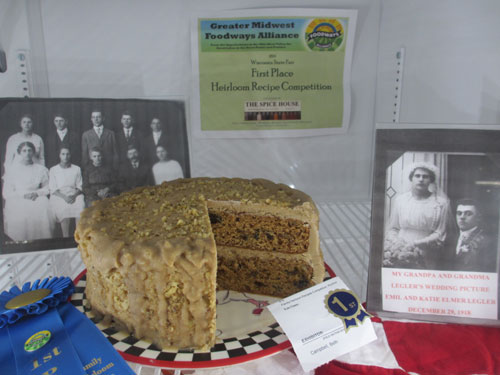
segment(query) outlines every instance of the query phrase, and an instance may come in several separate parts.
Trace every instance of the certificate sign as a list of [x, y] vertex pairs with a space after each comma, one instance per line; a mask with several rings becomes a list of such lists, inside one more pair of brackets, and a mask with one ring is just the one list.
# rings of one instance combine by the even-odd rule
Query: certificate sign
[[346, 130], [349, 121], [350, 105], [350, 69], [356, 21], [356, 10], [343, 10], [267, 9], [228, 13], [214, 17], [197, 18], [193, 25], [193, 35], [194, 117], [196, 134], [205, 137], [290, 136], [329, 134]]
[[396, 268], [382, 268], [383, 308], [388, 311], [419, 314], [429, 314], [445, 316], [487, 319], [497, 319], [497, 302], [498, 286], [497, 273], [448, 271], [396, 269]]
[[288, 297], [267, 307], [281, 326], [290, 340], [303, 369], [309, 371], [342, 355], [363, 346], [376, 339], [376, 335], [370, 318], [353, 292], [349, 290], [343, 281], [336, 277]]

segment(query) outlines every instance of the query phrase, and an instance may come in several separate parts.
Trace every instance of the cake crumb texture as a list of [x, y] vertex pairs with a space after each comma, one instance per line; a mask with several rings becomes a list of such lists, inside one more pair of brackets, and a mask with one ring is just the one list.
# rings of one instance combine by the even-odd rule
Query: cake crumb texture
[[260, 216], [249, 214], [245, 214], [228, 211], [219, 211], [209, 210], [210, 221], [215, 240], [217, 245], [241, 247], [259, 250], [283, 252], [286, 253], [301, 253], [306, 252], [309, 246], [309, 225], [301, 221], [294, 219], [283, 219], [279, 217], [270, 215]]
[[219, 251], [225, 253], [218, 256], [217, 287], [222, 290], [232, 290], [281, 297], [285, 297], [298, 292], [306, 288], [314, 285], [312, 278], [313, 274], [313, 270], [312, 266], [299, 257], [288, 259], [277, 257], [270, 259], [260, 252], [245, 252], [237, 248], [223, 247], [225, 248], [218, 247]]

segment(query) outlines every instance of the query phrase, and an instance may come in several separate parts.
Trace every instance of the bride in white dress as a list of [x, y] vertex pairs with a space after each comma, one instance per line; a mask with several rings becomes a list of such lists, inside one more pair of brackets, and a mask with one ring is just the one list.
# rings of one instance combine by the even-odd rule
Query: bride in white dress
[[433, 165], [426, 163], [415, 163], [410, 170], [409, 177], [411, 184], [411, 190], [402, 194], [395, 199], [387, 229], [384, 246], [384, 266], [415, 268], [431, 268], [435, 267], [435, 261], [443, 250], [450, 213], [449, 199], [442, 193], [437, 193], [428, 189], [436, 180], [437, 168]]
[[19, 162], [15, 167], [7, 170], [4, 176], [3, 195], [5, 200], [4, 215], [4, 231], [13, 241], [20, 241], [52, 238], [53, 220], [50, 211], [48, 196], [49, 192], [49, 181], [48, 170], [44, 166], [34, 162], [34, 157], [36, 152], [35, 145], [30, 142], [21, 142], [17, 148], [17, 155]]

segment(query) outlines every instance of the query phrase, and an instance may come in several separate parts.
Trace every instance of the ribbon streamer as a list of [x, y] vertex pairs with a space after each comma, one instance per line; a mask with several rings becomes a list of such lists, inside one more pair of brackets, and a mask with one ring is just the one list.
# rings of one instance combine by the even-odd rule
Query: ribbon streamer
[[11, 375], [60, 375], [64, 374], [81, 375], [134, 375], [134, 373], [96, 326], [83, 314], [67, 301], [75, 289], [71, 279], [64, 277], [36, 280], [33, 284], [27, 283], [20, 289], [16, 286], [0, 294], [0, 367], [3, 373]]
[[58, 309], [73, 344], [81, 360], [88, 375], [105, 375], [109, 374], [124, 375], [136, 375], [92, 321], [79, 311], [69, 303], [67, 304], [61, 305]]
[[[87, 375], [67, 333], [57, 309], [52, 308], [45, 313], [35, 317], [30, 317], [21, 321], [16, 324], [9, 325], [7, 328], [16, 363], [17, 374], [49, 375], [56, 374]], [[51, 336], [48, 342], [36, 351], [25, 351], [25, 344], [30, 337], [37, 333], [42, 331], [46, 331], [50, 332]]]

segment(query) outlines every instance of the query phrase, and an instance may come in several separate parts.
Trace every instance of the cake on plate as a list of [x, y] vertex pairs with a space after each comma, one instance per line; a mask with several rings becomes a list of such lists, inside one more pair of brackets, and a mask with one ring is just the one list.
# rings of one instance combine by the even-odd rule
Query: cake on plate
[[316, 206], [308, 195], [285, 185], [262, 179], [195, 178], [178, 180], [151, 187], [142, 187], [112, 198], [97, 201], [83, 212], [75, 233], [75, 238], [87, 269], [87, 281], [86, 294], [93, 310], [114, 320], [116, 324], [132, 332], [139, 338], [146, 338], [161, 347], [208, 349], [215, 344], [216, 288], [284, 297], [321, 282], [325, 273], [318, 235], [319, 218]]

